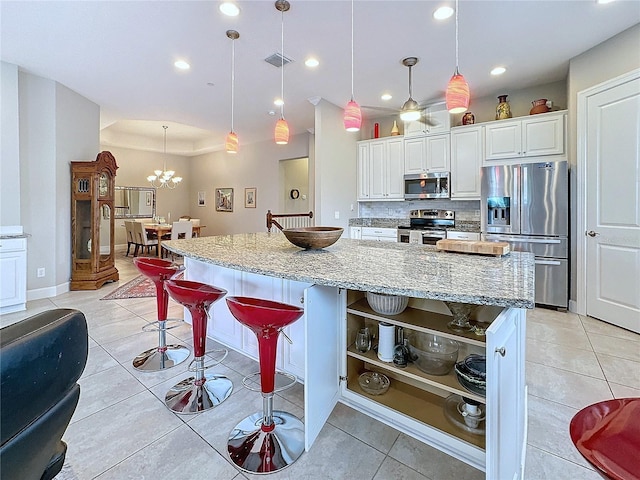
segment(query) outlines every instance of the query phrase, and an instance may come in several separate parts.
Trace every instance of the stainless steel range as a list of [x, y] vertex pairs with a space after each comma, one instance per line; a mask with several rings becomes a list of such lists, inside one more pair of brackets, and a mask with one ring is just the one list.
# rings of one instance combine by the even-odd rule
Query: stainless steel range
[[429, 245], [435, 245], [437, 241], [446, 238], [446, 227], [455, 227], [455, 212], [448, 210], [426, 209], [419, 210], [410, 210], [410, 226], [399, 226], [397, 236], [398, 242], [405, 243], [415, 243]]

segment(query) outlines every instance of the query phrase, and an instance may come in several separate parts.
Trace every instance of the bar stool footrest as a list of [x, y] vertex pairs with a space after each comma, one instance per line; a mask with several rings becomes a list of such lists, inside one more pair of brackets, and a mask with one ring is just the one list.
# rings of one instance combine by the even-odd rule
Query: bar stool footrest
[[[274, 383], [275, 387], [273, 393], [277, 393], [290, 388], [297, 382], [297, 377], [291, 374], [284, 372], [276, 371]], [[256, 372], [243, 377], [242, 382], [243, 386], [249, 390], [257, 392], [261, 392], [260, 379], [259, 380], [260, 372]], [[253, 378], [258, 377], [257, 383]]]
[[[184, 320], [180, 319], [166, 319], [165, 322], [165, 326], [164, 330], [167, 331], [179, 327], [178, 323], [184, 323]], [[154, 321], [142, 327], [142, 332], [148, 332], [159, 331], [161, 330], [158, 325], [159, 321]], [[170, 324], [177, 323], [176, 325], [170, 326], [166, 326], [166, 324]]]
[[[218, 365], [225, 360], [228, 355], [228, 349], [219, 349], [215, 350], [210, 350], [205, 352], [205, 356], [213, 353], [224, 352], [224, 353], [221, 359], [214, 359], [210, 362], [206, 363], [202, 370], [206, 370], [214, 367]], [[194, 372], [198, 370], [195, 365], [196, 361], [195, 356], [190, 363], [188, 367], [188, 371]]]

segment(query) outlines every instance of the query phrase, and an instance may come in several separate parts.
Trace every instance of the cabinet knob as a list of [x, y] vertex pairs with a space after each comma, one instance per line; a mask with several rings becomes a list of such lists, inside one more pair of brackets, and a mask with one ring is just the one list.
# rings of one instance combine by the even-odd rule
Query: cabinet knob
[[506, 349], [504, 347], [500, 347], [495, 349], [495, 352], [500, 354], [503, 357], [505, 357], [506, 353]]
[[300, 303], [303, 304], [304, 304], [304, 297], [302, 297], [304, 296], [300, 297]]

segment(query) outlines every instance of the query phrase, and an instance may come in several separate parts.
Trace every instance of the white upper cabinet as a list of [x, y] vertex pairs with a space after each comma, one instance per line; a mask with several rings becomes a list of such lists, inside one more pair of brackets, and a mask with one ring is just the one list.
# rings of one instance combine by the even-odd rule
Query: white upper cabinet
[[481, 186], [480, 176], [482, 164], [483, 152], [483, 126], [464, 126], [452, 128], [451, 134], [451, 200], [480, 200], [481, 194], [480, 190]]
[[444, 110], [430, 112], [428, 108], [427, 110], [422, 118], [428, 120], [432, 125], [420, 120], [404, 123], [404, 138], [443, 133], [449, 132], [451, 125], [450, 115], [448, 111]]
[[551, 155], [565, 155], [565, 112], [553, 112], [545, 114], [539, 114], [519, 119], [498, 121], [485, 124], [485, 164], [491, 164], [491, 160], [503, 160], [516, 159], [520, 162], [527, 158]]
[[450, 135], [447, 134], [408, 138], [404, 138], [404, 174], [416, 174], [430, 172], [446, 172], [450, 171]]
[[358, 143], [358, 200], [362, 201], [373, 200], [402, 200], [404, 196], [403, 185], [404, 163], [404, 142], [401, 136], [363, 141]]

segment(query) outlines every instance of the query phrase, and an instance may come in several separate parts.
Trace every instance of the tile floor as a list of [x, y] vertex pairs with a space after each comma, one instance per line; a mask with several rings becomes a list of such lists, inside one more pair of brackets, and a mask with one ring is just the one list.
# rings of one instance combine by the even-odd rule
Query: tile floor
[[[239, 473], [225, 457], [227, 434], [238, 420], [261, 407], [260, 395], [247, 393], [241, 386], [241, 377], [258, 369], [255, 362], [232, 351], [217, 370], [231, 378], [235, 386], [232, 396], [219, 407], [195, 416], [179, 416], [169, 411], [163, 404], [164, 393], [186, 374], [186, 364], [161, 373], [144, 374], [133, 370], [130, 362], [136, 354], [154, 345], [155, 335], [141, 332], [141, 327], [155, 319], [155, 299], [98, 300], [138, 274], [132, 262], [120, 253], [117, 263], [121, 279], [118, 284], [109, 284], [97, 291], [66, 293], [53, 298], [29, 302], [27, 311], [0, 316], [0, 327], [42, 311], [60, 306], [80, 309], [87, 317], [90, 338], [88, 363], [80, 380], [82, 397], [64, 437], [68, 445], [67, 462], [56, 480], [177, 478], [186, 479], [206, 478], [220, 480], [258, 477]], [[527, 316], [527, 374], [529, 421], [525, 479], [530, 480], [558, 479], [596, 480], [600, 478], [576, 451], [568, 435], [568, 422], [579, 409], [594, 402], [615, 397], [640, 396], [640, 336], [590, 318], [543, 309], [534, 309]], [[438, 480], [483, 479], [483, 473], [400, 432], [339, 403], [310, 452], [305, 453], [292, 467], [270, 477], [280, 479], [393, 479]], [[277, 396], [275, 407], [303, 416], [303, 389], [299, 385]], [[187, 324], [170, 331], [177, 340], [190, 344], [191, 330]], [[171, 300], [169, 318], [182, 318], [182, 308]]]

